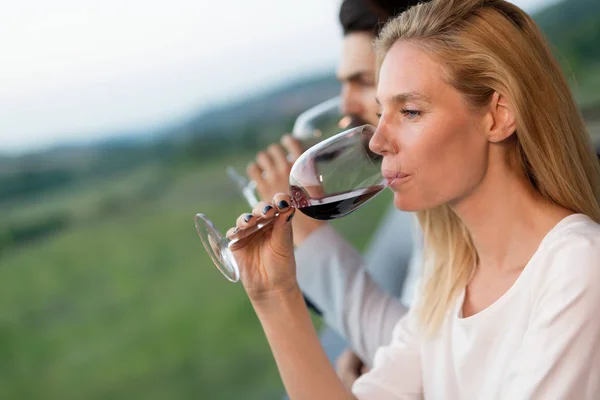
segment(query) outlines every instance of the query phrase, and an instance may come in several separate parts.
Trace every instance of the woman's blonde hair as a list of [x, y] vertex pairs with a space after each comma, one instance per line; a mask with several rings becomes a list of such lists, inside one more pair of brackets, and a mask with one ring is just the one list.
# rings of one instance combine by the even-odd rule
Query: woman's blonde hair
[[[446, 82], [460, 92], [472, 107], [487, 106], [495, 91], [510, 99], [516, 118], [516, 156], [529, 180], [542, 196], [572, 211], [585, 214], [600, 224], [600, 167], [580, 113], [558, 64], [554, 58], [545, 39], [533, 20], [517, 6], [502, 0], [435, 0], [412, 7], [386, 24], [375, 44], [379, 64], [393, 45], [400, 40], [409, 41], [440, 62], [444, 69]], [[449, 308], [471, 277], [477, 264], [478, 257], [469, 232], [455, 213], [446, 204], [438, 207], [418, 212], [425, 239], [426, 275], [418, 308], [421, 321], [426, 332], [433, 334], [438, 330]]]

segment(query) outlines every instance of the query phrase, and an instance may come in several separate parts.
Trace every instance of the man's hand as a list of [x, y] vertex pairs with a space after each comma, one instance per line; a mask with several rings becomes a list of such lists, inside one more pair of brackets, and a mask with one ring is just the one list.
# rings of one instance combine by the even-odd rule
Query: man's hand
[[[247, 169], [247, 173], [248, 177], [256, 182], [256, 188], [261, 200], [266, 201], [270, 201], [276, 193], [289, 193], [289, 177], [291, 168], [293, 163], [288, 158], [288, 153], [291, 160], [296, 160], [303, 152], [301, 144], [298, 140], [286, 134], [282, 139], [280, 144], [272, 144], [265, 150], [258, 153], [255, 162], [250, 163]], [[298, 246], [314, 231], [325, 224], [325, 222], [313, 219], [306, 216], [298, 212], [292, 223], [294, 244]]]
[[282, 139], [280, 144], [272, 144], [265, 150], [259, 152], [256, 157], [256, 161], [249, 164], [246, 171], [249, 178], [255, 181], [257, 186], [257, 191], [262, 201], [270, 201], [276, 193], [287, 193], [289, 190], [289, 176], [293, 162], [289, 160], [295, 160], [302, 154], [303, 150], [299, 141], [289, 135], [285, 135]]
[[338, 375], [341, 379], [346, 387], [350, 389], [356, 380], [364, 373], [368, 371], [358, 356], [350, 349], [346, 349], [336, 361], [336, 368]]

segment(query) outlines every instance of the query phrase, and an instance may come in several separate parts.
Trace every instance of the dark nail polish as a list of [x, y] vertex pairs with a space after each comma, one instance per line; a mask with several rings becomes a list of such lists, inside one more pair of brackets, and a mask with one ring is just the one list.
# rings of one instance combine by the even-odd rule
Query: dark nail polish
[[263, 209], [263, 214], [267, 214], [272, 208], [273, 210], [273, 207], [269, 205], [266, 205]]
[[244, 216], [244, 220], [246, 223], [250, 221], [253, 216], [252, 214], [247, 214]]
[[289, 208], [287, 207], [289, 207], [289, 203], [287, 201], [283, 200], [279, 201], [278, 205], [279, 209]]
[[294, 216], [296, 211], [294, 208], [294, 211], [290, 214], [286, 220], [286, 222], [289, 222]]

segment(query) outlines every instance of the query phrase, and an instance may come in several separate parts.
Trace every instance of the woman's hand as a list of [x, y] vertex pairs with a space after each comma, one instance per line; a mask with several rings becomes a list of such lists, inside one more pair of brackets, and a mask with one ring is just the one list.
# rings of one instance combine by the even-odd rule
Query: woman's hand
[[[278, 193], [270, 203], [262, 202], [257, 205], [251, 214], [243, 214], [237, 219], [236, 228], [228, 230], [227, 237], [240, 239], [230, 245], [239, 268], [241, 280], [259, 319], [271, 347], [283, 381], [290, 398], [315, 399], [355, 399], [338, 378], [320, 343], [296, 280], [296, 268], [293, 250], [291, 220], [295, 211], [289, 195]], [[272, 222], [252, 234], [244, 235], [244, 230], [257, 224], [260, 220], [273, 218]], [[281, 213], [275, 218], [277, 212]]]
[[[240, 277], [244, 287], [251, 301], [260, 301], [298, 288], [294, 255], [291, 220], [296, 210], [291, 205], [291, 199], [288, 194], [278, 193], [273, 197], [272, 204], [262, 201], [257, 204], [251, 214], [243, 214], [236, 220], [236, 228], [230, 229], [227, 233], [228, 238], [239, 238], [241, 239], [230, 246], [240, 270]], [[246, 229], [255, 225], [261, 220], [267, 220], [274, 219], [270, 224], [247, 236], [243, 235]]]

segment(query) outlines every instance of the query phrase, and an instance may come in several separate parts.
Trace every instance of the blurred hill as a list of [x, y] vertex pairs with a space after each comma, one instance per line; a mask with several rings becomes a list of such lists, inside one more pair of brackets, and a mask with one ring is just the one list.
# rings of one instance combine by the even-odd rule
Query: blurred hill
[[192, 136], [199, 132], [205, 133], [210, 132], [223, 132], [234, 135], [236, 130], [245, 129], [248, 124], [263, 124], [259, 121], [270, 121], [275, 119], [289, 123], [293, 121], [298, 114], [315, 104], [339, 93], [339, 84], [333, 75], [328, 74], [321, 76], [316, 76], [299, 80], [287, 85], [244, 99], [236, 99], [230, 103], [200, 113], [167, 134], [172, 137], [179, 135]]
[[239, 152], [255, 151], [279, 139], [285, 133], [290, 131], [297, 116], [303, 111], [314, 105], [338, 94], [340, 89], [334, 75], [330, 74], [297, 81], [293, 83], [250, 98], [233, 101], [231, 103], [202, 112], [164, 133], [163, 140], [174, 146], [174, 151], [197, 160], [207, 161], [228, 154], [235, 154]]
[[574, 93], [579, 103], [584, 107], [591, 107], [597, 105], [600, 101], [600, 0], [567, 0], [548, 7], [534, 16], [554, 48], [554, 52], [571, 81]]
[[187, 120], [161, 130], [153, 141], [139, 140], [135, 137], [127, 137], [86, 145], [67, 145], [21, 156], [0, 156], [0, 203], [36, 195], [85, 179], [91, 179], [101, 176], [117, 176], [133, 167], [149, 163], [187, 159], [199, 162], [240, 151], [255, 150], [279, 137], [290, 129], [296, 116], [309, 107], [338, 93], [339, 85], [332, 74], [308, 78], [255, 96], [203, 111]]

